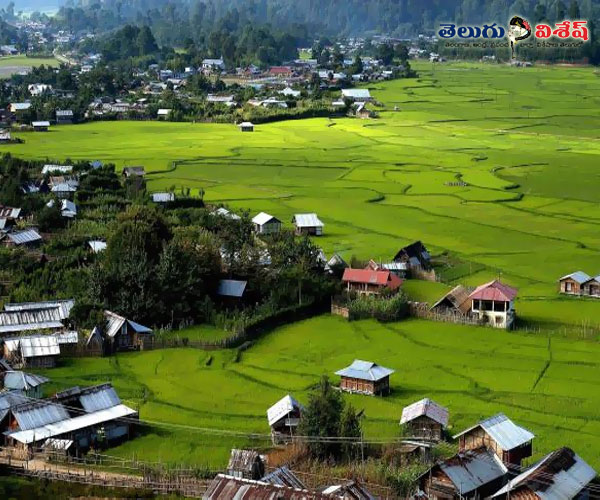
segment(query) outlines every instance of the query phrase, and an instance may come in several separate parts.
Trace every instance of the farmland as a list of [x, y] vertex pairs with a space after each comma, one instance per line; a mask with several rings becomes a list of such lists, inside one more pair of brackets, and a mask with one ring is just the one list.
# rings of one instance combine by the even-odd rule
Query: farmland
[[[289, 391], [305, 403], [308, 391], [322, 373], [331, 373], [356, 357], [373, 360], [395, 369], [392, 396], [386, 399], [346, 396], [359, 409], [365, 408], [367, 438], [397, 437], [401, 405], [427, 395], [450, 407], [453, 430], [459, 430], [481, 417], [501, 410], [536, 433], [537, 454], [567, 443], [596, 467], [600, 467], [598, 404], [600, 302], [557, 297], [556, 278], [578, 269], [599, 274], [600, 210], [597, 200], [600, 151], [600, 77], [592, 68], [512, 68], [459, 63], [443, 65], [418, 64], [419, 79], [379, 83], [370, 90], [381, 104], [378, 120], [312, 119], [257, 125], [255, 133], [241, 134], [234, 125], [143, 122], [103, 122], [53, 128], [48, 134], [20, 133], [25, 143], [0, 148], [19, 156], [56, 162], [69, 158], [110, 161], [119, 166], [146, 165], [150, 191], [187, 187], [205, 191], [205, 200], [244, 210], [269, 212], [288, 223], [293, 213], [315, 211], [325, 223], [325, 235], [317, 241], [327, 253], [388, 260], [402, 246], [418, 238], [450, 265], [439, 270], [447, 282], [474, 285], [498, 276], [520, 289], [517, 314], [535, 333], [501, 331], [412, 320], [384, 326], [371, 321], [351, 323], [325, 316], [285, 327], [268, 335], [239, 356], [233, 351], [166, 350], [74, 361], [49, 373], [55, 388], [111, 380], [127, 402], [140, 407], [142, 418], [184, 426], [217, 428], [242, 433], [267, 433], [265, 409]], [[248, 438], [200, 433], [185, 427], [153, 427], [143, 436], [110, 452], [128, 456], [135, 454], [149, 460], [182, 461], [221, 466], [232, 444], [246, 445]], [[405, 287], [411, 297], [431, 302], [447, 288], [445, 284], [408, 282]], [[190, 338], [218, 338], [219, 333], [203, 326], [190, 331]], [[265, 437], [252, 443], [266, 446]]]
[[164, 422], [185, 427], [154, 427], [145, 435], [109, 451], [128, 458], [134, 454], [145, 459], [222, 466], [232, 445], [267, 446], [268, 438], [251, 439], [194, 431], [193, 427], [221, 429], [233, 432], [267, 434], [266, 409], [289, 391], [302, 402], [307, 402], [307, 392], [323, 373], [330, 374], [348, 364], [356, 357], [371, 359], [396, 370], [391, 379], [392, 395], [386, 398], [344, 395], [358, 409], [365, 409], [365, 434], [367, 440], [399, 437], [398, 423], [403, 405], [426, 396], [450, 407], [452, 433], [462, 430], [482, 417], [502, 411], [537, 434], [535, 444], [536, 456], [567, 443], [596, 467], [600, 466], [600, 420], [597, 410], [600, 400], [597, 383], [600, 372], [600, 344], [583, 341], [569, 341], [561, 337], [548, 337], [413, 320], [387, 325], [366, 321], [349, 323], [337, 317], [322, 316], [281, 328], [261, 340], [238, 359], [235, 351], [204, 351], [192, 349], [178, 349], [119, 355], [114, 358], [80, 359], [49, 372], [54, 388], [97, 383], [110, 379], [126, 403], [139, 407], [143, 420]]
[[53, 58], [40, 58], [21, 56], [7, 56], [5, 57], [0, 57], [0, 79], [7, 78], [14, 74], [30, 70], [31, 68], [42, 65], [54, 67], [58, 67], [59, 63], [57, 59]]

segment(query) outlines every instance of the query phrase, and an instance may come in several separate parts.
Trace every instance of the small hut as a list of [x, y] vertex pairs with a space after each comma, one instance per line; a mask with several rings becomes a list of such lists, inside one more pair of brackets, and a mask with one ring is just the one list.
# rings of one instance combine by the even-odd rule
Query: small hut
[[304, 408], [301, 404], [288, 394], [272, 406], [267, 411], [267, 417], [271, 432], [273, 444], [277, 444], [289, 442], [293, 436], [294, 430], [299, 424], [301, 414]]
[[241, 132], [253, 132], [254, 130], [254, 124], [250, 122], [243, 122], [239, 124], [238, 123], [238, 128], [239, 128]]
[[227, 474], [231, 477], [254, 480], [258, 480], [264, 476], [265, 470], [264, 462], [256, 450], [252, 450], [232, 449], [227, 469]]
[[389, 394], [390, 390], [389, 377], [395, 371], [368, 361], [356, 360], [349, 366], [335, 373], [341, 377], [340, 388], [345, 391], [353, 393], [372, 395], [380, 395]]
[[440, 441], [442, 438], [443, 429], [447, 426], [449, 413], [446, 408], [427, 398], [425, 398], [408, 406], [403, 409], [400, 423], [404, 428], [409, 437], [415, 439], [423, 439], [429, 441]]

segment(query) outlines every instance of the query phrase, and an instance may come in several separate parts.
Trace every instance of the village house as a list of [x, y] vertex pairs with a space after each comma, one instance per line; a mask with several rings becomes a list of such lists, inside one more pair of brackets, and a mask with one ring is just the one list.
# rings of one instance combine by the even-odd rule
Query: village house
[[395, 371], [390, 369], [380, 366], [372, 362], [359, 360], [355, 360], [351, 365], [334, 373], [341, 377], [340, 388], [347, 392], [371, 395], [385, 395], [390, 393], [389, 377]]
[[347, 100], [354, 102], [361, 102], [363, 103], [373, 100], [368, 89], [342, 89], [342, 99]]
[[499, 457], [484, 447], [462, 451], [450, 458], [436, 464], [419, 477], [418, 481], [421, 495], [425, 498], [432, 500], [441, 500], [478, 499], [485, 498], [492, 494], [505, 484], [508, 469]]
[[156, 117], [160, 120], [168, 120], [172, 112], [172, 109], [164, 108], [158, 109]]
[[472, 304], [471, 313], [481, 321], [487, 322], [491, 327], [508, 329], [511, 328], [514, 322], [516, 313], [514, 303], [517, 293], [516, 289], [502, 283], [498, 279], [477, 287], [469, 296]]
[[127, 178], [144, 177], [146, 173], [144, 167], [142, 166], [132, 166], [130, 167], [124, 167], [122, 173], [123, 176]]
[[1, 375], [4, 390], [13, 391], [19, 391], [29, 398], [42, 398], [42, 388], [43, 384], [48, 383], [49, 379], [43, 376], [24, 372], [22, 371], [14, 371], [10, 370], [5, 372]]
[[110, 311], [104, 311], [105, 325], [95, 327], [88, 339], [88, 343], [98, 342], [106, 353], [113, 353], [118, 351], [139, 350], [143, 350], [146, 344], [152, 342], [154, 335], [151, 329]]
[[241, 122], [241, 123], [237, 125], [241, 132], [253, 132], [254, 130], [254, 124], [250, 122]]
[[72, 198], [77, 191], [79, 187], [79, 180], [77, 176], [51, 176], [49, 179], [50, 192], [60, 199], [67, 199]]
[[35, 133], [36, 132], [46, 132], [49, 130], [50, 126], [50, 122], [48, 121], [33, 121], [31, 125]]
[[399, 278], [403, 279], [407, 276], [408, 266], [404, 263], [400, 262], [378, 263], [371, 258], [365, 268], [366, 269], [374, 271], [388, 271], [390, 272]]
[[441, 441], [443, 436], [443, 431], [447, 427], [449, 415], [448, 409], [427, 398], [425, 398], [408, 406], [403, 409], [400, 423], [404, 428], [404, 435], [412, 439], [422, 439], [430, 441]]
[[72, 308], [74, 305], [74, 300], [59, 300], [55, 301], [18, 303], [6, 303], [3, 311], [0, 311], [0, 337], [20, 334], [26, 332], [50, 330], [56, 332], [64, 330]]
[[51, 94], [53, 91], [52, 85], [47, 84], [36, 83], [38, 84], [28, 84], [28, 91], [31, 95], [35, 97], [45, 95]]
[[253, 223], [255, 232], [260, 235], [266, 235], [279, 233], [281, 229], [282, 224], [280, 220], [273, 216], [264, 212], [260, 212], [259, 214], [252, 218], [252, 223]]
[[203, 60], [201, 64], [201, 68], [205, 73], [220, 72], [224, 71], [226, 68], [222, 55], [220, 58], [216, 59], [207, 58]]
[[351, 500], [375, 500], [379, 497], [374, 496], [365, 486], [353, 480], [349, 480], [338, 484], [332, 485], [322, 489], [323, 495], [328, 495], [342, 499]]
[[366, 103], [360, 103], [356, 108], [354, 113], [357, 118], [364, 119], [371, 119], [376, 117], [377, 116], [375, 112], [369, 108], [367, 107]]
[[73, 124], [74, 114], [72, 110], [57, 110], [56, 113], [56, 121], [57, 125]]
[[290, 395], [286, 395], [267, 410], [267, 418], [271, 431], [272, 440], [274, 445], [290, 442], [294, 434], [294, 431], [299, 425], [301, 414], [304, 408], [301, 404]]
[[288, 66], [271, 66], [268, 71], [269, 76], [279, 78], [289, 78], [293, 76], [293, 71], [292, 67]]
[[594, 298], [600, 297], [600, 276], [591, 277], [581, 285], [581, 295], [589, 297], [596, 297]]
[[307, 235], [322, 236], [324, 224], [318, 217], [316, 213], [308, 213], [306, 214], [295, 214], [291, 220], [295, 227], [295, 231], [297, 235]]
[[[10, 409], [30, 401], [30, 400], [26, 395], [19, 391], [4, 391], [0, 393], [0, 433], [6, 431], [8, 428], [8, 424]], [[0, 444], [3, 444], [4, 438], [0, 439]]]
[[[72, 219], [77, 216], [77, 206], [72, 201], [65, 199], [60, 199], [60, 208], [61, 216], [67, 218]], [[56, 202], [55, 200], [49, 200], [46, 206], [50, 208], [54, 207]]]
[[470, 297], [469, 297], [473, 290], [460, 285], [459, 284], [431, 306], [430, 310], [440, 314], [452, 314], [462, 316], [468, 316], [471, 311], [472, 303]]
[[424, 244], [420, 240], [413, 243], [400, 249], [393, 259], [394, 262], [405, 262], [409, 267], [409, 269], [422, 269], [427, 270], [431, 268], [431, 256]]
[[35, 335], [30, 336], [7, 338], [3, 339], [3, 355], [11, 365], [16, 368], [26, 367], [35, 368], [52, 368], [56, 366], [56, 362], [60, 354], [60, 349], [57, 338], [52, 335]]
[[11, 103], [9, 106], [9, 111], [14, 115], [17, 120], [21, 120], [26, 113], [31, 109], [32, 103], [25, 101], [27, 102]]
[[203, 500], [243, 500], [260, 499], [283, 500], [329, 500], [333, 499], [340, 500], [339, 496], [325, 494], [309, 490], [269, 483], [264, 481], [257, 481], [235, 477], [223, 474], [218, 474], [209, 485], [203, 496]]
[[154, 193], [151, 195], [152, 201], [153, 203], [160, 204], [167, 204], [172, 203], [175, 201], [176, 197], [175, 198], [175, 193], [169, 192], [161, 192], [159, 193]]
[[483, 446], [493, 451], [504, 463], [520, 465], [522, 460], [532, 455], [532, 442], [535, 437], [530, 431], [513, 423], [505, 414], [500, 413], [483, 421], [454, 436], [454, 439], [459, 439], [459, 450], [464, 451], [477, 449]]
[[588, 491], [583, 491], [593, 482], [597, 475], [596, 471], [570, 448], [563, 447], [547, 455], [537, 463], [509, 481], [505, 486], [491, 496], [492, 499], [507, 500], [511, 499], [520, 500], [577, 499], [592, 498]]
[[73, 169], [73, 165], [61, 165], [47, 164], [43, 166], [41, 172], [42, 176], [49, 175], [67, 175], [72, 173]]
[[42, 242], [42, 238], [36, 229], [31, 228], [31, 229], [16, 231], [12, 231], [8, 233], [0, 233], [0, 242], [5, 246], [10, 248], [17, 247], [34, 247], [40, 245]]
[[0, 205], [0, 231], [5, 231], [15, 225], [20, 218], [21, 212], [21, 208], [8, 207]]
[[232, 449], [230, 457], [226, 471], [228, 475], [237, 478], [256, 480], [258, 480], [264, 476], [265, 470], [265, 466], [263, 460], [256, 450], [252, 450]]
[[306, 487], [298, 477], [286, 466], [281, 466], [264, 476], [260, 481], [266, 483], [273, 485], [299, 489], [306, 489]]
[[570, 274], [562, 277], [558, 280], [559, 284], [559, 289], [560, 293], [572, 295], [578, 295], [582, 294], [582, 285], [592, 278], [586, 273], [581, 271], [577, 271]]
[[392, 272], [388, 271], [374, 271], [367, 269], [359, 269], [345, 268], [342, 278], [342, 282], [346, 285], [346, 291], [367, 295], [376, 295], [381, 293], [385, 290], [396, 291], [402, 286], [402, 280]]

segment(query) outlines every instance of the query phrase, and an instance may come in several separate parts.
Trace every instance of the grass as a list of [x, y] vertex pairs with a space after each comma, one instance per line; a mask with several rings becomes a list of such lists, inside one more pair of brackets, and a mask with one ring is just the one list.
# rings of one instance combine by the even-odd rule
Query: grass
[[29, 57], [21, 55], [16, 56], [10, 56], [0, 57], [0, 79], [4, 78], [8, 78], [13, 74], [28, 70], [34, 67], [43, 65], [47, 66], [56, 67], [60, 64], [58, 60], [52, 57], [45, 58], [37, 57]]
[[127, 404], [140, 408], [141, 419], [191, 427], [181, 428], [153, 428], [147, 434], [110, 451], [114, 455], [175, 462], [184, 461], [216, 467], [223, 466], [231, 446], [268, 447], [268, 439], [212, 435], [192, 428], [199, 427], [267, 435], [266, 409], [288, 392], [306, 403], [309, 390], [323, 373], [330, 375], [356, 358], [374, 360], [397, 371], [391, 378], [392, 396], [385, 398], [344, 395], [358, 410], [366, 410], [365, 433], [367, 438], [393, 438], [399, 435], [398, 423], [403, 406], [423, 397], [430, 397], [450, 408], [451, 433], [457, 432], [484, 417], [502, 411], [537, 435], [534, 446], [536, 457], [564, 444], [571, 446], [595, 467], [600, 467], [600, 417], [597, 411], [600, 401], [596, 383], [600, 374], [600, 345], [592, 342], [513, 333], [484, 328], [445, 324], [416, 320], [384, 325], [372, 321], [348, 322], [340, 318], [326, 315], [278, 329], [237, 358], [235, 352], [222, 350], [208, 352], [191, 349], [177, 349], [119, 355], [115, 358], [78, 359], [46, 373], [52, 378], [52, 389], [111, 380]]

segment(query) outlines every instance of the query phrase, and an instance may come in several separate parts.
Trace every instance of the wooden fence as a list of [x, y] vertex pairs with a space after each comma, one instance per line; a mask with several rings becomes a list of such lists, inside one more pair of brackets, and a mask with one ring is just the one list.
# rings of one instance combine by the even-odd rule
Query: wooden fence
[[408, 302], [410, 316], [434, 321], [468, 325], [483, 325], [479, 319], [453, 312], [449, 310], [447, 312], [431, 311], [428, 303]]

